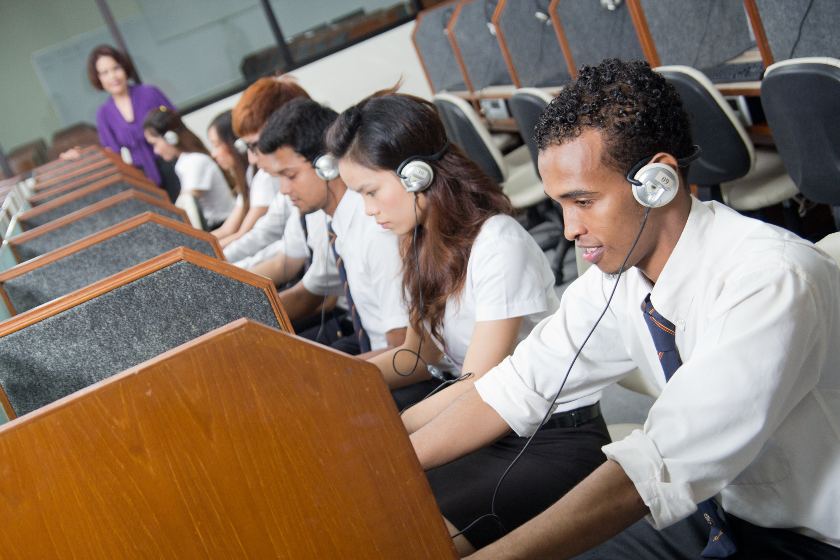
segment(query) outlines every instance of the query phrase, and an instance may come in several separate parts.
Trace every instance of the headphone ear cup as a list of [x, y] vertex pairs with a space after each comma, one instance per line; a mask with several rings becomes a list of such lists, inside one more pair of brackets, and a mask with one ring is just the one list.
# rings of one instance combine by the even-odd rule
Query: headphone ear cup
[[669, 165], [658, 163], [652, 163], [642, 167], [633, 177], [636, 183], [631, 184], [634, 198], [644, 207], [655, 208], [665, 206], [675, 198], [680, 187], [680, 180], [677, 171]]
[[234, 148], [239, 154], [243, 155], [247, 154], [248, 150], [248, 144], [241, 138], [237, 138], [234, 142]]
[[330, 181], [338, 178], [339, 173], [337, 161], [331, 154], [323, 154], [315, 158], [313, 163], [317, 176], [326, 181]]
[[177, 145], [179, 142], [179, 136], [177, 132], [169, 130], [171, 131], [167, 131], [162, 135], [166, 143], [173, 146]]
[[398, 175], [407, 192], [414, 193], [421, 192], [427, 189], [432, 183], [434, 179], [434, 172], [431, 166], [427, 162], [420, 160], [412, 160], [407, 163], [398, 170]]

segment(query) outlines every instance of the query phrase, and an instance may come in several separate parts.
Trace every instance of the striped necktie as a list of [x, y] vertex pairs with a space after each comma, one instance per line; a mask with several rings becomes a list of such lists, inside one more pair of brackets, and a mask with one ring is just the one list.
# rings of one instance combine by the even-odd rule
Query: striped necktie
[[332, 227], [331, 222], [328, 222], [328, 229], [329, 243], [336, 261], [340, 279], [343, 284], [344, 294], [348, 304], [354, 331], [359, 340], [360, 352], [365, 353], [371, 350], [369, 338], [363, 327], [355, 305], [352, 298], [346, 272], [343, 261], [336, 249], [335, 243], [337, 237]]
[[[642, 303], [641, 307], [646, 324], [650, 332], [662, 366], [667, 383], [682, 363], [675, 341], [675, 326], [656, 311], [652, 305], [649, 293]], [[699, 510], [710, 527], [709, 541], [700, 556], [706, 558], [728, 558], [736, 552], [736, 547], [725, 521], [715, 501], [711, 498], [697, 505]]]

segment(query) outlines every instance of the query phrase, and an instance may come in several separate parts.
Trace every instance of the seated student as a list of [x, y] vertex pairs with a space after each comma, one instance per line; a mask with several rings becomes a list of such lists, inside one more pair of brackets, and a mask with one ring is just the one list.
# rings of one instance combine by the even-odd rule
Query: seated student
[[[259, 79], [246, 89], [232, 111], [232, 123], [233, 131], [247, 148], [249, 164], [257, 167], [257, 144], [261, 130], [272, 113], [289, 101], [298, 97], [309, 98], [305, 90], [289, 77], [267, 77]], [[285, 195], [278, 192], [271, 201], [265, 214], [259, 218], [250, 230], [224, 248], [224, 254], [228, 261], [247, 269], [278, 252], [286, 223], [292, 211], [292, 206]], [[255, 173], [252, 183], [262, 183], [271, 179], [276, 187], [279, 183], [260, 169]]]
[[[551, 268], [537, 244], [511, 215], [511, 204], [500, 188], [449, 141], [433, 104], [407, 95], [388, 94], [371, 97], [344, 112], [328, 134], [327, 149], [338, 156], [342, 179], [364, 197], [367, 212], [380, 224], [400, 236], [403, 271], [402, 282], [409, 301], [410, 321], [405, 344], [371, 359], [393, 389], [431, 379], [425, 364], [441, 363], [445, 357], [455, 376], [468, 373], [472, 376], [441, 391], [452, 396], [466, 391], [474, 381], [511, 352], [523, 329], [526, 333], [533, 321], [554, 310], [558, 305]], [[598, 392], [567, 404], [550, 422], [536, 442], [541, 451], [526, 458], [520, 470], [512, 472], [498, 504], [498, 513], [507, 531], [536, 515], [605, 460], [599, 448], [610, 440], [598, 408]], [[524, 441], [508, 436], [491, 449], [426, 473], [444, 516], [460, 530], [487, 512], [494, 486]], [[489, 519], [472, 527], [467, 536], [478, 543], [490, 542], [502, 534], [495, 521]], [[423, 419], [410, 408], [403, 416], [409, 433], [421, 426]], [[419, 395], [394, 395], [401, 406], [427, 394], [435, 385], [428, 384]], [[470, 420], [448, 425], [450, 432], [469, 432], [477, 428]], [[575, 462], [544, 458], [548, 450], [557, 448], [560, 456], [575, 456]]]
[[181, 185], [180, 197], [186, 194], [195, 197], [206, 223], [205, 229], [209, 231], [221, 225], [233, 209], [235, 202], [229, 185], [222, 171], [209, 155], [198, 137], [185, 126], [177, 113], [163, 105], [149, 112], [144, 121], [144, 129], [146, 140], [153, 148], [155, 153], [164, 160], [175, 162], [175, 170]]
[[[473, 558], [569, 558], [590, 549], [586, 559], [727, 557], [737, 547], [735, 558], [840, 558], [840, 353], [840, 270], [830, 258], [788, 231], [741, 216], [718, 202], [701, 202], [691, 196], [685, 180], [693, 149], [689, 122], [675, 89], [644, 63], [610, 60], [583, 69], [544, 112], [536, 128], [540, 171], [548, 194], [562, 205], [567, 238], [575, 240], [585, 259], [595, 265], [565, 291], [559, 311], [541, 323], [512, 354], [456, 399], [434, 403], [443, 410], [410, 437], [425, 468], [445, 464], [512, 431], [524, 436], [534, 431], [549, 407], [598, 391], [638, 368], [651, 383], [663, 388], [642, 429], [603, 449], [609, 460], [540, 516], [476, 554]], [[452, 426], [469, 419], [475, 430], [452, 430]]]
[[279, 185], [266, 173], [249, 173], [247, 150], [242, 151], [237, 147], [243, 144], [236, 142], [238, 137], [233, 133], [231, 111], [225, 111], [213, 119], [208, 129], [208, 137], [211, 147], [211, 155], [218, 164], [233, 179], [236, 196], [236, 206], [224, 223], [211, 233], [219, 239], [220, 244], [223, 248], [249, 231], [258, 219], [265, 215], [272, 200], [277, 193]]
[[[396, 237], [379, 227], [373, 219], [365, 214], [362, 196], [348, 190], [338, 172], [333, 158], [324, 152], [324, 134], [337, 116], [336, 112], [308, 99], [296, 99], [286, 104], [271, 116], [260, 134], [258, 158], [263, 169], [280, 178], [281, 192], [289, 197], [297, 210], [287, 223], [282, 252], [266, 262], [274, 270], [267, 273], [279, 284], [289, 280], [300, 262], [308, 254], [303, 250], [308, 244], [314, 261], [299, 282], [279, 294], [290, 320], [296, 321], [316, 314], [328, 293], [346, 296], [349, 309], [346, 320], [317, 325], [300, 335], [314, 339], [321, 333], [319, 341], [350, 354], [378, 351], [403, 344], [407, 317], [399, 281], [401, 261]], [[341, 282], [337, 285], [327, 268], [329, 263], [338, 271]], [[305, 216], [306, 228], [302, 227], [300, 216]], [[336, 322], [342, 335], [336, 336]]]

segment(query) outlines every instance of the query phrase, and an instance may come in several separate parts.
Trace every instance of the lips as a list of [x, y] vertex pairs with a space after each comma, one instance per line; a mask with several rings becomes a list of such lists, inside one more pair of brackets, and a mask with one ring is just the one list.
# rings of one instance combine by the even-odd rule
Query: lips
[[604, 246], [597, 246], [595, 247], [579, 247], [582, 252], [582, 258], [592, 264], [596, 264], [602, 257], [604, 252]]

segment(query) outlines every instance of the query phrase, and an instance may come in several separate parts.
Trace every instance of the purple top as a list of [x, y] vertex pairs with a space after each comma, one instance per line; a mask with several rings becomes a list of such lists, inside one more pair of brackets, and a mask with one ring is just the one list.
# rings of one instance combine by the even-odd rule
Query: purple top
[[135, 117], [132, 122], [127, 122], [117, 108], [112, 97], [98, 108], [96, 117], [98, 132], [101, 144], [119, 154], [122, 146], [127, 147], [131, 153], [133, 164], [143, 170], [147, 177], [157, 185], [161, 185], [161, 178], [155, 162], [155, 156], [151, 147], [146, 141], [144, 136], [143, 123], [147, 114], [152, 110], [162, 105], [174, 110], [174, 106], [162, 92], [154, 86], [141, 84], [129, 86], [129, 92]]

